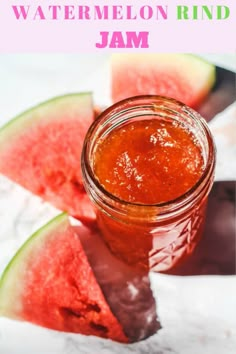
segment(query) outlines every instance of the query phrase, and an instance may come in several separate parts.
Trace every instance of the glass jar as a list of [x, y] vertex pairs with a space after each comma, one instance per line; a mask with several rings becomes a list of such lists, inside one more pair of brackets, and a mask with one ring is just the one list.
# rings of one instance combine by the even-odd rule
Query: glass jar
[[[213, 183], [215, 166], [215, 149], [213, 139], [205, 120], [195, 111], [183, 104], [175, 100], [159, 96], [137, 96], [119, 102], [104, 111], [95, 121], [90, 128], [85, 139], [82, 155], [82, 172], [86, 191], [97, 208], [97, 222], [102, 236], [112, 252], [127, 263], [143, 268], [158, 271], [166, 271], [192, 252], [200, 238], [203, 230], [207, 198]], [[200, 145], [204, 163], [204, 169], [200, 178], [194, 186], [184, 194], [177, 198], [164, 203], [147, 205], [127, 202], [116, 197], [104, 189], [94, 174], [93, 164], [96, 148], [100, 140], [105, 138], [110, 132], [124, 125], [128, 122], [145, 119], [161, 119], [167, 121], [178, 121], [182, 126], [190, 131], [197, 140]]]

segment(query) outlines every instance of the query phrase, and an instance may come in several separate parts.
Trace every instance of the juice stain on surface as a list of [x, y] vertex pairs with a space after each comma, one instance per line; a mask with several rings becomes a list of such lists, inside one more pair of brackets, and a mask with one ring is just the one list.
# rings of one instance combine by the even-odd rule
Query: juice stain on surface
[[100, 140], [95, 152], [93, 167], [95, 175], [100, 184], [109, 192], [115, 196], [123, 200], [128, 202], [148, 204], [154, 204], [166, 202], [175, 199], [188, 191], [199, 179], [203, 173], [204, 163], [200, 145], [192, 133], [176, 121], [172, 122], [155, 119], [145, 119], [140, 121], [130, 122], [123, 126], [115, 129], [108, 134], [105, 138]]

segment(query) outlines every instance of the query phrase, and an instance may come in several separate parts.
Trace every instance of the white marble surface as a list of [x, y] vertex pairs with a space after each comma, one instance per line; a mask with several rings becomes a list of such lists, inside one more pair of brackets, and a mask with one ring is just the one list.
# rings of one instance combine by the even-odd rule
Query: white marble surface
[[[7, 354], [98, 354], [128, 353], [149, 354], [235, 354], [236, 350], [236, 275], [228, 276], [206, 276], [182, 277], [152, 274], [152, 285], [154, 292], [158, 299], [158, 309], [163, 328], [160, 332], [147, 340], [136, 344], [124, 345], [92, 337], [60, 333], [44, 329], [30, 324], [13, 321], [0, 317], [0, 354]], [[109, 76], [108, 59], [106, 55], [97, 56], [77, 55], [73, 56], [57, 55], [1, 55], [0, 60], [0, 126], [16, 114], [32, 105], [54, 95], [75, 91], [90, 90], [95, 91], [95, 101], [103, 105], [109, 103]], [[46, 203], [4, 178], [0, 175], [0, 273], [17, 249], [30, 234], [59, 212]], [[236, 104], [234, 104], [212, 120], [210, 126], [215, 137], [218, 153], [216, 179], [221, 180], [231, 180], [236, 178], [236, 138], [235, 134], [236, 110]], [[223, 56], [209, 56], [216, 64], [220, 63], [233, 70], [236, 57], [231, 55]]]

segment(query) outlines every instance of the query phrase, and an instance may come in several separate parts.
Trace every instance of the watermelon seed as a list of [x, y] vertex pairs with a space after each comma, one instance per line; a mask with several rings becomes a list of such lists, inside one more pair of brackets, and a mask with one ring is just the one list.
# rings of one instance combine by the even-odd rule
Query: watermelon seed
[[66, 307], [62, 307], [61, 310], [65, 315], [72, 316], [76, 316], [77, 318], [84, 317], [85, 319], [87, 313], [94, 311], [93, 312], [99, 313], [101, 312], [101, 308], [96, 304], [93, 304], [89, 303], [87, 304], [83, 304], [82, 311], [79, 311], [79, 310]]
[[108, 328], [102, 325], [98, 324], [94, 323], [96, 322], [90, 321], [90, 324], [91, 328], [92, 328], [99, 331], [106, 333], [108, 333]]
[[70, 182], [73, 186], [81, 192], [84, 192], [84, 188], [82, 184], [80, 183], [75, 179], [71, 179]]
[[63, 314], [63, 318], [65, 314], [66, 315], [71, 316], [76, 316], [77, 318], [84, 317], [80, 312], [76, 310], [72, 310], [71, 308], [62, 308], [60, 309]]
[[96, 304], [88, 304], [87, 306], [87, 310], [90, 311], [94, 311], [98, 313], [102, 312], [101, 311], [101, 308]]

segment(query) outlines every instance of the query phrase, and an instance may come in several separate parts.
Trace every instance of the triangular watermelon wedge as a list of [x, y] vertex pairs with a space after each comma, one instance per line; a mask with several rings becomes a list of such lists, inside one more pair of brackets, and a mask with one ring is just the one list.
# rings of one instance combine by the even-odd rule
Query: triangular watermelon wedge
[[48, 201], [61, 210], [66, 211], [70, 214], [83, 220], [94, 218], [95, 214], [91, 203], [83, 188], [80, 164], [83, 141], [88, 128], [94, 119], [94, 113], [91, 93], [80, 93], [78, 94], [70, 94], [54, 98], [39, 105], [23, 113], [14, 119], [0, 130], [0, 172], [30, 191]]
[[70, 224], [67, 214], [63, 213], [54, 219], [38, 231], [21, 247], [7, 267], [0, 281], [0, 315], [20, 320], [28, 321], [51, 329], [88, 335], [94, 335], [122, 342], [129, 342], [120, 324], [110, 309], [92, 271], [78, 235]]
[[170, 53], [166, 54], [158, 53], [123, 53], [112, 55], [112, 101], [116, 102], [129, 97], [139, 95], [158, 95], [170, 97], [178, 100], [195, 109], [204, 99], [210, 91], [214, 84], [216, 76], [215, 71], [215, 66], [196, 56], [188, 54], [176, 53]]

